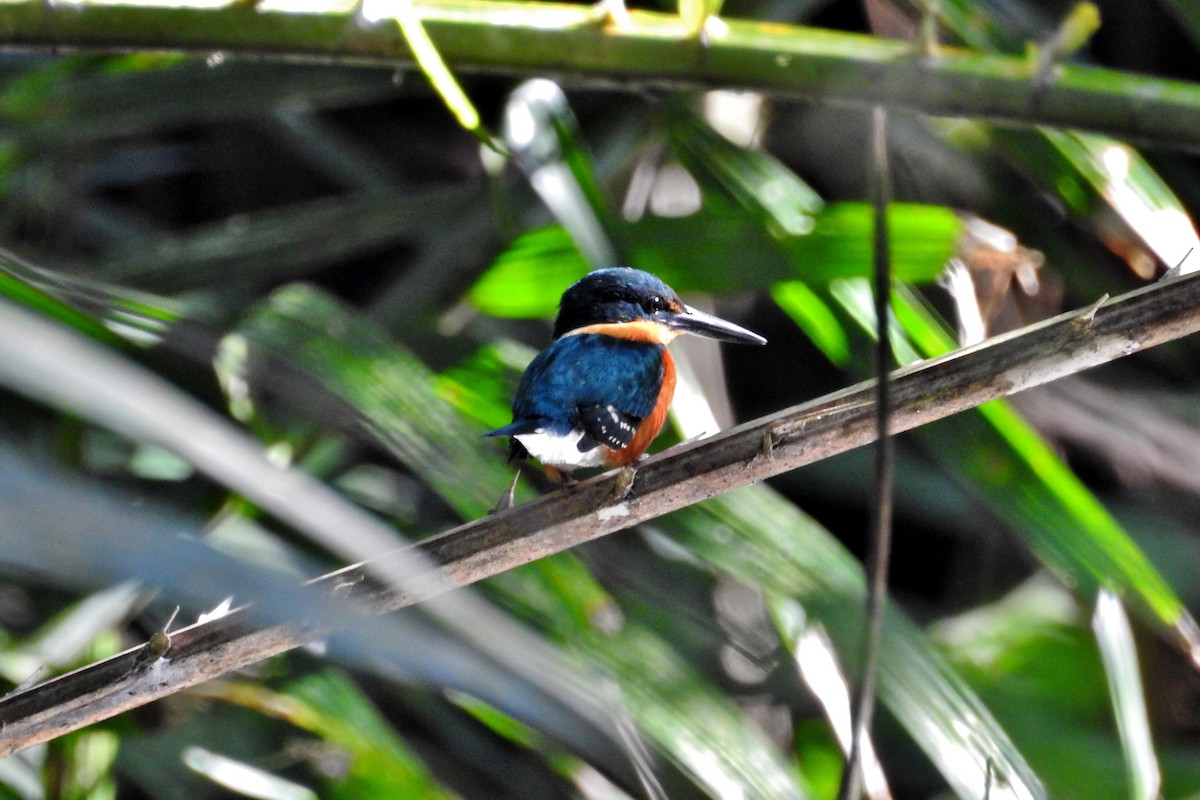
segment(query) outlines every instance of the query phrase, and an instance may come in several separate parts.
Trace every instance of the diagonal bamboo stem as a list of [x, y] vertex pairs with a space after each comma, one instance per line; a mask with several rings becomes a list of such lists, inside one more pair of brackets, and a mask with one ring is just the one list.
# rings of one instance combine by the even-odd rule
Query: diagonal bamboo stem
[[[613, 502], [614, 474], [603, 475], [496, 515], [460, 526], [420, 543], [419, 550], [440, 567], [438, 578], [427, 583], [430, 593], [468, 584], [716, 495], [870, 443], [874, 438], [874, 383], [869, 381], [671, 450], [642, 462], [629, 497]], [[1110, 361], [1200, 331], [1200, 274], [1171, 279], [894, 373], [892, 430], [898, 433]], [[301, 625], [256, 629], [238, 614], [193, 626], [174, 632], [168, 649], [135, 648], [0, 701], [0, 757], [142, 705], [300, 645], [319, 636], [321, 631]], [[379, 562], [348, 567], [313, 581], [322, 587], [345, 589], [375, 610], [385, 611], [418, 602], [430, 595], [402, 594], [376, 587], [369, 576], [389, 572]]]

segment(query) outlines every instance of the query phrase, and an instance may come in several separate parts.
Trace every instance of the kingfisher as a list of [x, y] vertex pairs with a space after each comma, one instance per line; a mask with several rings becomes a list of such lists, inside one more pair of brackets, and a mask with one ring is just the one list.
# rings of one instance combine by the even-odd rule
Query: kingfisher
[[656, 276], [641, 270], [621, 267], [593, 271], [567, 289], [562, 296], [551, 343], [533, 359], [521, 378], [512, 404], [513, 422], [484, 436], [510, 437], [510, 460], [536, 458], [550, 479], [570, 485], [574, 470], [599, 467], [630, 467], [640, 458], [663, 426], [676, 384], [675, 364], [666, 346], [680, 334], [690, 333], [721, 341], [763, 345], [766, 339], [742, 327], [684, 304], [676, 293]]

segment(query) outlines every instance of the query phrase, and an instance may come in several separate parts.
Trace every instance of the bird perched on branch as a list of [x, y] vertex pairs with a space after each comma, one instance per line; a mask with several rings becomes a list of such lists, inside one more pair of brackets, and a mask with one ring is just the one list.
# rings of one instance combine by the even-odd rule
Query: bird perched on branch
[[766, 339], [737, 325], [685, 305], [674, 291], [652, 274], [629, 268], [613, 268], [594, 271], [565, 290], [554, 328], [554, 341], [533, 359], [521, 379], [513, 403], [513, 423], [484, 435], [510, 437], [510, 458], [536, 458], [550, 478], [570, 484], [573, 470], [595, 467], [630, 466], [638, 460], [661, 429], [675, 389], [675, 366], [666, 345], [683, 332], [729, 342], [765, 345]]

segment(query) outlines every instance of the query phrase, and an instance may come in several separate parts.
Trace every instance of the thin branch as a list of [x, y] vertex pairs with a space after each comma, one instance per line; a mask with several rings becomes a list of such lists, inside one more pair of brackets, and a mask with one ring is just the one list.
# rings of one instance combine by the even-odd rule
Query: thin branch
[[[468, 523], [420, 543], [418, 550], [441, 567], [436, 579], [428, 581], [429, 593], [466, 585], [725, 492], [870, 443], [876, 434], [873, 380], [654, 456], [641, 465], [632, 495], [613, 503], [614, 475], [602, 475], [494, 516]], [[1200, 331], [1200, 273], [1161, 282], [1104, 302], [893, 373], [892, 430], [898, 433], [1110, 361]], [[194, 625], [171, 634], [168, 649], [140, 647], [0, 700], [0, 755], [6, 755], [142, 705], [318, 638], [321, 632], [301, 625], [255, 629], [237, 613], [216, 621]], [[325, 575], [314, 583], [341, 591], [381, 612], [419, 602], [430, 595], [404, 595], [376, 587], [370, 575], [389, 573], [387, 557]]]
[[[882, 103], [930, 115], [968, 117], [1024, 126], [1043, 125], [1093, 130], [1136, 142], [1200, 149], [1200, 85], [1095, 68], [1056, 65], [1048, 82], [1036, 81], [1025, 59], [949, 50], [923, 57], [910, 44], [873, 37], [751, 21], [723, 20], [729, 30], [699, 41], [686, 35], [679, 16], [633, 11], [622, 26], [604, 25], [594, 6], [523, 2], [458, 0], [417, 6], [421, 20], [447, 65], [455, 72], [483, 71], [514, 75], [548, 75], [567, 81], [677, 88], [738, 87], [794, 98], [870, 106]], [[0, 3], [0, 45], [36, 50], [164, 50], [324, 63], [337, 62], [393, 67], [414, 61], [395, 25], [368, 26], [345, 10], [312, 11], [258, 10], [239, 2], [212, 8], [85, 4]]]
[[841, 800], [855, 800], [862, 795], [863, 771], [861, 760], [865, 740], [871, 733], [887, 594], [887, 580], [892, 541], [894, 439], [891, 434], [890, 367], [894, 359], [890, 334], [891, 267], [887, 212], [891, 199], [891, 174], [887, 146], [887, 111], [879, 105], [873, 112], [872, 141], [873, 180], [872, 199], [875, 212], [873, 245], [874, 307], [876, 318], [876, 342], [874, 370], [876, 383], [875, 429], [876, 435], [872, 480], [874, 492], [867, 559], [868, 587], [862, 654], [862, 663], [852, 711], [853, 726], [850, 746], [839, 792]]

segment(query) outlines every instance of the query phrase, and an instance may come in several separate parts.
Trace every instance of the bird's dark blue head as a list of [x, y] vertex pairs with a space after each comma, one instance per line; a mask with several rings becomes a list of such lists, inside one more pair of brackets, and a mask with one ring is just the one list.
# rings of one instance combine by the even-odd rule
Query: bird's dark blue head
[[758, 344], [765, 344], [764, 338], [734, 324], [687, 306], [669, 286], [652, 274], [636, 269], [620, 267], [598, 270], [590, 273], [567, 289], [562, 298], [554, 329], [555, 339], [587, 326], [615, 323], [648, 322], [662, 326], [664, 343], [678, 333], [691, 333], [725, 341]]
[[658, 278], [644, 271], [621, 267], [598, 270], [590, 273], [567, 289], [562, 297], [554, 331], [555, 338], [582, 327], [602, 323], [619, 323], [651, 319], [653, 314], [682, 310], [683, 304], [674, 291]]

